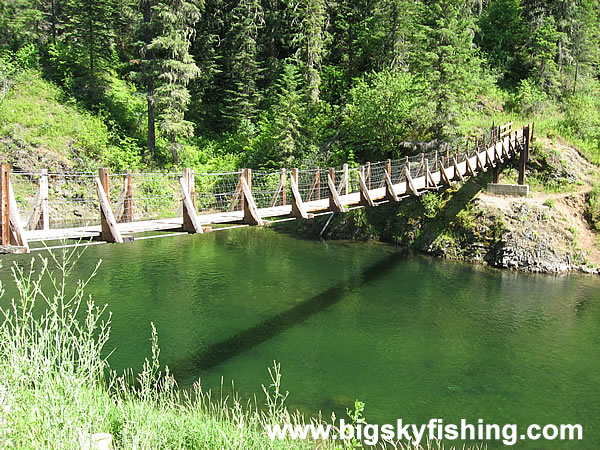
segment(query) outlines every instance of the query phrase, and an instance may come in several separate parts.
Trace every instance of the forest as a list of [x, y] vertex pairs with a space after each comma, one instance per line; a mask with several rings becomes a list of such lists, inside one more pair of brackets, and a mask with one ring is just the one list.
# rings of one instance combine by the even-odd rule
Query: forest
[[[341, 2], [330, 0], [5, 0], [0, 5], [0, 109], [19, 85], [31, 88], [33, 98], [51, 91], [57, 100], [94, 116], [86, 132], [76, 132], [68, 157], [87, 167], [103, 164], [119, 169], [195, 167], [210, 170], [244, 167], [269, 169], [373, 161], [414, 153], [422, 145], [458, 145], [496, 120], [538, 120], [548, 128], [578, 144], [592, 161], [600, 161], [600, 2], [593, 0], [352, 0]], [[45, 145], [19, 137], [18, 114], [24, 99], [0, 112], [0, 144], [6, 154], [15, 146]], [[27, 116], [47, 114], [34, 105]]]

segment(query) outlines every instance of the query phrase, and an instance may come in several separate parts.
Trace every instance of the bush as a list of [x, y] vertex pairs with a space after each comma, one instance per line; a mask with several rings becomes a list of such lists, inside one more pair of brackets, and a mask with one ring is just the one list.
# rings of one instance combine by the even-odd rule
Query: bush
[[596, 184], [589, 193], [587, 197], [586, 216], [589, 221], [596, 230], [600, 232], [600, 184]]
[[439, 213], [441, 208], [442, 200], [441, 194], [434, 192], [427, 192], [420, 198], [424, 208], [424, 216], [428, 218], [433, 219], [437, 217]]
[[426, 129], [430, 126], [424, 93], [427, 86], [417, 80], [411, 74], [397, 70], [385, 70], [371, 76], [366, 80], [360, 80], [350, 92], [351, 101], [347, 106], [347, 110], [341, 127], [343, 143], [355, 154], [359, 161], [376, 161], [391, 157], [399, 157], [398, 150], [400, 143], [407, 140], [424, 138]]
[[543, 110], [544, 107], [548, 100], [546, 93], [532, 80], [528, 79], [522, 79], [520, 82], [512, 101], [512, 107], [522, 114], [527, 115], [538, 113]]

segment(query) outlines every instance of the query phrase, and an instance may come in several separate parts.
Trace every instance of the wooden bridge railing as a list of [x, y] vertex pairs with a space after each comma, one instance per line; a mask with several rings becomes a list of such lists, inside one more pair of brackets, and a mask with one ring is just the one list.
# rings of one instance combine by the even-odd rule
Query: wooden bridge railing
[[[346, 211], [349, 205], [376, 206], [379, 202], [394, 201], [432, 189], [438, 189], [490, 169], [496, 182], [502, 165], [519, 153], [519, 185], [524, 183], [530, 142], [533, 134], [533, 123], [517, 131], [509, 124], [491, 128], [488, 134], [453, 150], [447, 147], [444, 152], [434, 151], [396, 160], [387, 160], [351, 168], [345, 163], [341, 169], [328, 168], [282, 170], [271, 173], [246, 169], [232, 172], [199, 174], [187, 168], [181, 173], [133, 173], [111, 174], [103, 167], [97, 173], [50, 173], [44, 170], [33, 173], [11, 173], [7, 164], [0, 167], [0, 252], [28, 251], [27, 237], [39, 241], [52, 230], [66, 226], [98, 224], [101, 239], [108, 242], [122, 242], [128, 239], [122, 232], [126, 224], [134, 225], [150, 220], [148, 228], [167, 229], [177, 227], [189, 233], [203, 233], [209, 223], [240, 221], [254, 225], [263, 225], [265, 217], [288, 215], [301, 218], [311, 218], [311, 211]], [[80, 235], [93, 237], [99, 233], [92, 227], [82, 227]], [[20, 211], [27, 220], [21, 220]]]

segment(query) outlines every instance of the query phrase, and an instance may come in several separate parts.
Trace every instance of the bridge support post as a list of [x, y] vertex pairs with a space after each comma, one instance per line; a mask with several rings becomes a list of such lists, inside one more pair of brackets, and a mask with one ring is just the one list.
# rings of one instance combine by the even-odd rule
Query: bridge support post
[[348, 164], [344, 162], [343, 167], [343, 191], [344, 195], [350, 194], [349, 193], [349, 179]]
[[287, 205], [286, 179], [287, 177], [286, 174], [286, 169], [282, 167], [280, 175], [281, 190], [282, 196], [282, 204], [283, 206]]
[[10, 244], [14, 246], [13, 251], [20, 253], [29, 253], [30, 250], [26, 239], [17, 204], [12, 185], [9, 180], [8, 186], [9, 190], [10, 227]]
[[467, 170], [467, 174], [473, 177], [476, 176], [476, 173], [471, 163], [469, 155], [467, 153], [467, 157], [465, 159]]
[[[308, 195], [307, 200], [308, 201], [312, 200], [314, 194], [316, 200], [320, 200], [320, 168], [317, 167], [315, 170], [315, 173], [313, 181]], [[296, 181], [297, 183], [297, 179], [296, 177]]]
[[133, 198], [131, 170], [126, 170], [123, 177], [123, 188], [118, 202], [116, 207], [114, 211], [117, 222], [132, 222], [132, 218], [133, 214], [132, 209]]
[[308, 219], [309, 217], [300, 194], [298, 186], [298, 169], [294, 168], [291, 175], [290, 180], [290, 184], [292, 192], [292, 216], [297, 218]]
[[280, 195], [282, 196], [282, 205], [286, 206], [286, 169], [282, 168], [280, 171], [280, 181], [278, 185], [277, 189], [272, 198], [270, 205], [271, 207], [275, 206]]
[[126, 170], [124, 178], [124, 193], [125, 191], [124, 206], [122, 220], [125, 222], [133, 222], [133, 186], [132, 181], [131, 170]]
[[330, 167], [328, 175], [329, 200], [329, 210], [336, 212], [345, 212], [345, 208], [343, 206], [336, 188], [335, 181], [335, 169]]
[[523, 145], [521, 148], [520, 160], [519, 165], [519, 169], [518, 184], [523, 185], [525, 181], [526, 166], [528, 161], [530, 140], [529, 125], [523, 127], [522, 135], [523, 137]]
[[8, 164], [2, 164], [0, 167], [0, 245], [4, 247], [10, 246], [10, 204], [9, 197], [10, 169]]
[[255, 202], [251, 192], [251, 179], [252, 173], [251, 169], [243, 169], [242, 176], [240, 179], [243, 196], [243, 200], [244, 222], [251, 225], [264, 225], [264, 222], [260, 216]]
[[499, 180], [500, 170], [500, 166], [498, 165], [492, 169], [492, 183], [494, 184], [498, 184]]
[[446, 171], [443, 161], [440, 161], [440, 179], [442, 183], [448, 186], [451, 186], [451, 182], [449, 177]]
[[425, 159], [425, 183], [426, 188], [435, 188], [437, 189], [438, 187], [434, 180], [431, 172], [429, 166], [429, 160]]
[[386, 196], [385, 198], [390, 201], [397, 202], [400, 200], [398, 195], [395, 190], [390, 175], [387, 170], [386, 170], [384, 174], [386, 187]]
[[99, 168], [99, 177], [96, 177], [97, 188], [97, 192], [100, 204], [101, 224], [101, 238], [107, 242], [114, 243], [123, 243], [123, 239], [117, 226], [116, 220], [110, 205], [109, 178], [108, 169], [104, 168]]
[[409, 165], [408, 164], [405, 168], [406, 188], [406, 192], [407, 192], [414, 196], [420, 196], [420, 194], [414, 185], [412, 177], [411, 177]]
[[34, 200], [31, 214], [27, 222], [27, 228], [30, 230], [49, 230], [48, 213], [48, 177], [46, 168], [39, 171], [38, 180], [38, 191]]

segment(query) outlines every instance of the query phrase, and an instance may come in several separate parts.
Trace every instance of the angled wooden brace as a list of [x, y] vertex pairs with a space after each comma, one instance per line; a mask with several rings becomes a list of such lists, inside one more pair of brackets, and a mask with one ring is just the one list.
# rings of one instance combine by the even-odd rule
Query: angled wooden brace
[[399, 201], [399, 197], [395, 190], [389, 174], [386, 170], [384, 173], [385, 178], [386, 190], [386, 199], [397, 202]]
[[286, 169], [282, 168], [280, 172], [280, 181], [278, 185], [277, 189], [271, 201], [270, 208], [275, 206], [280, 195], [282, 195], [282, 205], [286, 205]]
[[414, 184], [413, 180], [410, 174], [410, 171], [407, 165], [406, 167], [405, 165], [406, 188], [406, 192], [408, 192], [412, 195], [416, 196], [420, 196], [420, 194], [416, 188]]
[[494, 152], [496, 161], [498, 161], [501, 163], [505, 162], [504, 161], [504, 156], [502, 142], [496, 142], [494, 146]]
[[375, 205], [366, 184], [363, 173], [363, 167], [361, 167], [358, 173], [359, 178], [360, 196], [360, 205], [374, 207]]
[[334, 179], [335, 175], [335, 169], [330, 168], [328, 176], [329, 200], [329, 209], [336, 212], [344, 212], [347, 210], [343, 206], [337, 190], [336, 188]]
[[32, 211], [27, 223], [27, 228], [30, 230], [40, 229], [45, 230], [49, 230], [48, 203], [48, 179], [47, 170], [45, 169], [40, 171], [38, 182], [38, 190], [34, 199]]
[[477, 176], [476, 175], [476, 173], [470, 161], [470, 158], [467, 157], [465, 161], [466, 161], [467, 173], [468, 174], [473, 177]]
[[204, 232], [197, 215], [190, 193], [189, 180], [185, 180], [182, 176], [180, 179], [183, 207], [183, 230], [189, 233], [196, 233], [203, 234]]
[[112, 210], [107, 196], [105, 192], [105, 188], [102, 183], [100, 177], [96, 177], [97, 190], [101, 211], [101, 218], [102, 230], [101, 235], [103, 240], [113, 243], [123, 243], [122, 235], [118, 229], [115, 217]]
[[250, 173], [250, 169], [245, 169], [244, 173], [240, 179], [244, 202], [244, 222], [253, 225], [257, 225], [261, 226], [265, 224], [258, 212], [258, 209], [252, 195], [251, 190], [248, 184], [247, 178]]
[[[126, 170], [123, 179], [123, 188], [116, 206], [114, 212], [117, 222], [132, 222], [133, 218], [133, 190], [132, 179], [130, 170]], [[178, 218], [180, 215], [178, 212]]]
[[507, 138], [506, 138], [502, 140], [502, 153], [504, 158], [506, 159], [510, 159], [510, 154], [508, 140]]
[[464, 182], [464, 178], [462, 174], [460, 172], [456, 158], [455, 156], [453, 159], [454, 175], [454, 179], [458, 179], [459, 181]]
[[309, 217], [300, 194], [298, 186], [298, 168], [292, 169], [292, 174], [290, 178], [290, 184], [292, 192], [292, 216], [297, 218], [308, 219]]
[[29, 253], [30, 250], [26, 239], [19, 212], [18, 207], [11, 182], [9, 181], [9, 191], [10, 213], [11, 235], [11, 244], [16, 246], [23, 247], [25, 252]]
[[440, 178], [442, 182], [448, 186], [452, 185], [450, 180], [443, 164], [441, 160], [440, 162]]
[[[489, 149], [486, 149], [485, 153], [486, 163], [486, 167], [495, 167], [494, 161], [490, 158], [489, 153]], [[495, 148], [494, 150], [494, 155], [495, 153]]]
[[425, 161], [425, 180], [426, 188], [439, 188], [434, 180], [429, 168], [429, 163], [427, 159]]
[[483, 164], [481, 160], [481, 156], [479, 152], [477, 152], [476, 155], [476, 170], [479, 172], [486, 172], [487, 170], [485, 166]]

